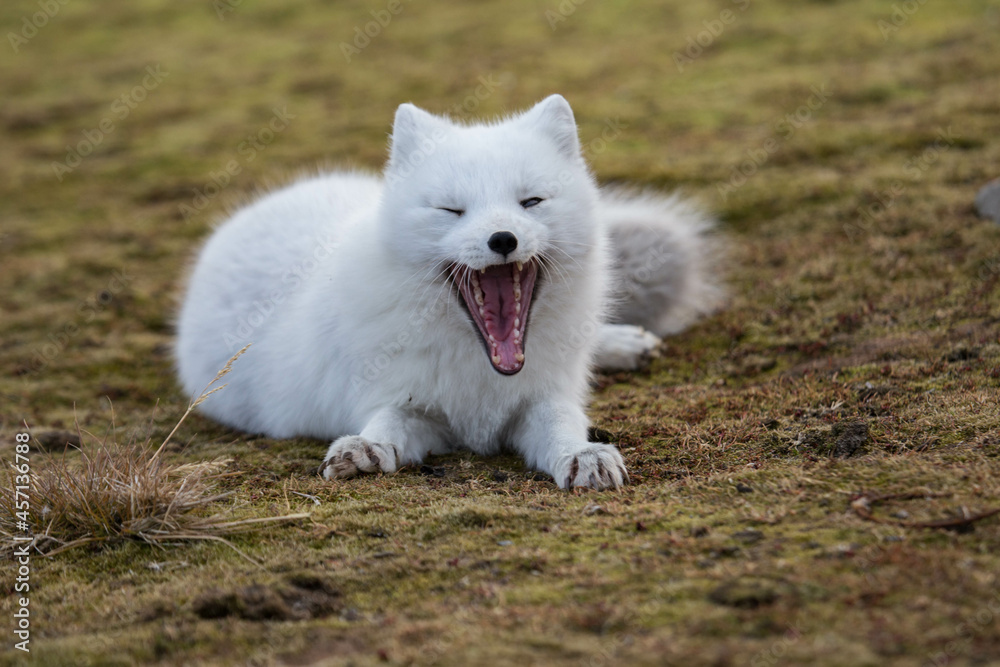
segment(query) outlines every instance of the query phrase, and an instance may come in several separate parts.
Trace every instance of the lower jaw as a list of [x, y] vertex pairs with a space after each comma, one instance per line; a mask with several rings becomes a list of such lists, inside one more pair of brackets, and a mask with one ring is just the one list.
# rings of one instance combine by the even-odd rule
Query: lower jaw
[[[457, 284], [452, 282], [456, 297], [467, 314], [473, 329], [479, 338], [486, 356], [486, 360], [497, 373], [508, 376], [516, 375], [523, 370], [525, 363], [525, 344], [527, 329], [527, 319], [516, 330], [519, 335], [520, 344], [515, 349], [513, 354], [505, 355], [510, 357], [509, 363], [502, 360], [495, 360], [491, 343], [487, 335], [480, 327], [470, 309], [475, 306], [467, 302]], [[526, 319], [533, 303], [541, 277], [537, 273], [531, 284], [529, 298], [522, 306], [522, 311]], [[518, 345], [513, 342], [509, 345]], [[508, 342], [509, 338], [502, 342]], [[510, 335], [514, 335], [513, 330]]]

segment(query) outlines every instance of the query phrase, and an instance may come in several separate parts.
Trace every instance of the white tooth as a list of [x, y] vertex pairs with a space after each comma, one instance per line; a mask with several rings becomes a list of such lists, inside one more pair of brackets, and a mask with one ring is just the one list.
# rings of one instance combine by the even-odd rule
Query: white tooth
[[519, 273], [523, 268], [523, 263], [519, 261], [518, 262], [517, 260], [516, 265]]
[[483, 295], [481, 291], [477, 289], [475, 292], [475, 299], [476, 303], [480, 306], [484, 306], [484, 299]]
[[516, 298], [515, 303], [515, 312], [519, 314], [521, 307], [520, 300]]
[[501, 361], [501, 357], [498, 355], [493, 355], [492, 358], [493, 363], [499, 365]]
[[489, 338], [490, 342], [494, 344], [495, 347], [496, 342], [495, 337], [491, 334], [490, 333]]
[[521, 353], [516, 353], [515, 356], [516, 361], [521, 362], [523, 362], [525, 358], [523, 354]]
[[480, 268], [480, 273], [484, 275], [485, 275], [486, 271], [486, 268], [482, 268], [481, 270]]
[[519, 328], [520, 324], [520, 322], [519, 317], [515, 317], [514, 324], [515, 329]]
[[480, 307], [479, 310], [479, 314], [483, 317], [485, 316], [485, 312], [483, 307]]

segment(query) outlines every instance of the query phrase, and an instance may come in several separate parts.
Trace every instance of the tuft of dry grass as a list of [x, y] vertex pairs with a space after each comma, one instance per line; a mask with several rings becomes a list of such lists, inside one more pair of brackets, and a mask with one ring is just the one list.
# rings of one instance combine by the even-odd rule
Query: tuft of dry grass
[[[190, 463], [169, 463], [162, 455], [164, 448], [189, 414], [211, 394], [223, 389], [226, 385], [214, 386], [231, 371], [232, 365], [246, 350], [247, 346], [234, 355], [197, 398], [193, 399], [171, 432], [154, 450], [150, 439], [140, 442], [134, 436], [126, 442], [118, 442], [114, 427], [103, 440], [77, 427], [81, 442], [78, 461], [66, 451], [39, 470], [31, 472], [31, 493], [43, 502], [39, 515], [32, 517], [32, 546], [40, 553], [51, 555], [81, 545], [133, 540], [155, 545], [186, 540], [215, 540], [240, 551], [223, 536], [251, 529], [258, 524], [293, 520], [308, 517], [305, 513], [249, 519], [233, 519], [234, 507], [219, 512], [208, 512], [211, 507], [233, 493], [219, 491], [219, 480], [241, 474], [226, 471], [230, 459], [220, 459]], [[6, 486], [0, 488], [0, 533], [5, 551], [23, 543], [24, 532], [17, 515], [15, 487], [16, 470], [10, 467]], [[95, 443], [88, 447], [83, 444], [86, 439]]]

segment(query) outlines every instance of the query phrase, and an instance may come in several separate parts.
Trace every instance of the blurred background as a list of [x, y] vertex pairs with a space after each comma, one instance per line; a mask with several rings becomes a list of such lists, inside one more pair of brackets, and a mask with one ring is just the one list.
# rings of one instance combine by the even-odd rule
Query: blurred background
[[[691, 193], [716, 212], [735, 241], [729, 262], [735, 297], [724, 326], [754, 333], [770, 347], [829, 337], [831, 320], [876, 333], [891, 325], [925, 326], [928, 317], [950, 308], [983, 308], [982, 269], [992, 281], [992, 227], [977, 221], [970, 206], [977, 188], [997, 174], [1000, 155], [1000, 9], [995, 1], [961, 0], [949, 3], [810, 0], [435, 2], [408, 1], [269, 3], [255, 0], [155, 1], [111, 5], [66, 0], [3, 3], [0, 13], [5, 39], [0, 58], [0, 252], [4, 342], [0, 356], [9, 380], [4, 420], [64, 418], [79, 395], [123, 395], [148, 403], [175, 394], [169, 371], [170, 326], [179, 280], [200, 239], [233, 207], [262, 189], [325, 166], [381, 169], [394, 110], [403, 101], [467, 121], [523, 109], [554, 91], [567, 96], [576, 112], [586, 153], [599, 179]], [[136, 364], [156, 372], [136, 381]], [[965, 285], [958, 293], [941, 281]]]

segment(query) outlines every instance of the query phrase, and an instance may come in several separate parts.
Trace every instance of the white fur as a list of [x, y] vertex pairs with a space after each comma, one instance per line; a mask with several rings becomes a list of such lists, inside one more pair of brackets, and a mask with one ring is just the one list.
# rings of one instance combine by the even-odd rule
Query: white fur
[[[301, 181], [266, 197], [237, 213], [214, 233], [199, 255], [179, 318], [177, 352], [179, 374], [186, 391], [197, 395], [236, 351], [250, 341], [253, 345], [233, 366], [226, 389], [210, 396], [200, 408], [229, 426], [278, 438], [301, 436], [335, 438], [322, 470], [327, 478], [395, 468], [462, 445], [485, 455], [507, 445], [522, 453], [528, 465], [552, 474], [561, 486], [617, 487], [628, 479], [620, 453], [611, 445], [587, 442], [586, 406], [590, 364], [602, 343], [604, 360], [623, 368], [633, 367], [660, 342], [640, 328], [605, 324], [612, 281], [603, 217], [632, 229], [628, 238], [638, 244], [639, 207], [652, 216], [665, 212], [651, 195], [635, 201], [615, 195], [603, 203], [580, 151], [573, 114], [563, 97], [553, 95], [523, 114], [489, 125], [459, 126], [406, 104], [397, 110], [390, 159], [383, 179], [359, 173], [332, 173]], [[509, 377], [496, 372], [444, 269], [454, 261], [476, 268], [535, 257], [544, 261], [526, 333], [524, 369]], [[487, 238], [497, 230], [510, 230], [518, 239], [517, 249], [506, 259], [487, 248]], [[646, 226], [655, 237], [672, 238], [664, 229], [682, 228], [681, 239], [702, 234], [698, 216], [689, 234], [684, 220], [654, 221]], [[689, 297], [676, 294], [677, 310], [690, 311]], [[544, 202], [526, 210], [518, 202], [540, 196]], [[626, 261], [621, 271], [626, 286], [633, 266]], [[459, 217], [441, 207], [465, 210]], [[648, 321], [664, 322], [661, 312]]]

